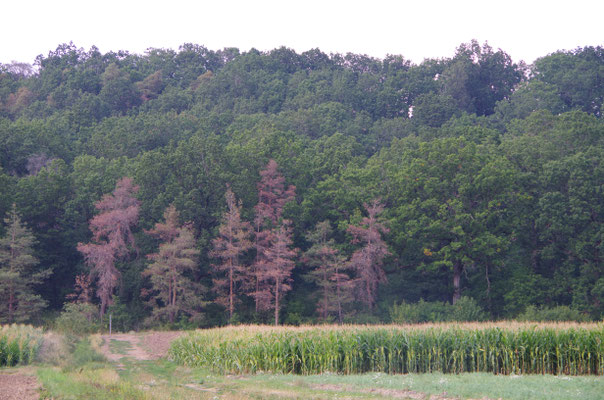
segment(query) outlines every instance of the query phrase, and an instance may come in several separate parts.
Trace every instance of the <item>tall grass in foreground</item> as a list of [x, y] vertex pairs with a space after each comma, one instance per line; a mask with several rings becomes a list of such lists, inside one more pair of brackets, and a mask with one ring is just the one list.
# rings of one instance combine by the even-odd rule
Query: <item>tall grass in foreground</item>
[[7, 366], [13, 366], [19, 364], [26, 364], [32, 362], [41, 343], [42, 337], [42, 330], [28, 325], [4, 325], [0, 326], [0, 367]]
[[437, 324], [394, 326], [358, 326], [284, 327], [248, 326], [221, 328], [197, 331], [176, 340], [171, 346], [170, 355], [175, 361], [191, 366], [207, 366], [220, 373], [253, 373], [262, 371], [278, 373], [314, 374], [327, 372], [350, 374], [370, 372], [407, 373], [441, 372], [445, 373], [488, 372], [499, 374], [533, 374], [604, 375], [604, 324], [574, 324], [467, 323], [463, 324]]

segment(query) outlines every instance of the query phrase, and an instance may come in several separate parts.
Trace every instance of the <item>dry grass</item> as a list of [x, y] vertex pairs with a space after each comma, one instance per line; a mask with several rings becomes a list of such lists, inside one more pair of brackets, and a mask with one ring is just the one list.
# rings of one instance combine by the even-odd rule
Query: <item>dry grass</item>
[[37, 354], [36, 361], [54, 365], [64, 365], [70, 361], [71, 351], [66, 339], [63, 335], [51, 331], [43, 334], [41, 344]]

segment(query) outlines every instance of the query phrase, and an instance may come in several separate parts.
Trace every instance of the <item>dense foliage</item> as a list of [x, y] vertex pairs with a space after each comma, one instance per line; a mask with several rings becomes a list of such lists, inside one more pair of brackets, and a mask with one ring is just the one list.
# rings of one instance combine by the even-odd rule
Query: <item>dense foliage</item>
[[[454, 301], [465, 296], [475, 300], [491, 318], [513, 318], [533, 306], [539, 309], [566, 306], [587, 318], [600, 319], [604, 314], [604, 198], [604, 127], [601, 116], [604, 93], [604, 47], [588, 47], [546, 55], [529, 66], [513, 62], [505, 52], [474, 41], [460, 46], [452, 57], [412, 63], [398, 55], [378, 59], [356, 54], [326, 54], [316, 49], [299, 54], [287, 48], [244, 52], [231, 48], [215, 51], [189, 43], [177, 49], [150, 49], [143, 55], [80, 49], [69, 43], [37, 58], [34, 67], [16, 63], [0, 66], [0, 215], [12, 216], [11, 205], [35, 238], [29, 275], [46, 279], [27, 283], [28, 293], [53, 310], [60, 311], [78, 275], [93, 273], [94, 294], [103, 291], [100, 303], [129, 329], [156, 314], [153, 307], [167, 308], [153, 274], [168, 248], [146, 233], [159, 223], [170, 204], [178, 213], [178, 222], [193, 234], [196, 258], [178, 273], [200, 289], [202, 309], [194, 320], [172, 313], [167, 322], [209, 326], [233, 321], [301, 323], [319, 318], [366, 322], [387, 321], [393, 304]], [[131, 221], [118, 227], [105, 215], [120, 208], [98, 208], [127, 176], [137, 210]], [[250, 223], [255, 234], [241, 250], [225, 253], [215, 240], [225, 236], [226, 216], [237, 208], [241, 224]], [[255, 296], [236, 275], [232, 293], [227, 274], [253, 265], [280, 267], [280, 277], [264, 271]], [[380, 247], [369, 252], [367, 239], [350, 227], [367, 227], [368, 205], [379, 198]], [[285, 196], [271, 214], [263, 206], [270, 182], [261, 181], [273, 159]], [[363, 275], [366, 296], [332, 292], [358, 286]], [[320, 222], [330, 227], [329, 238], [312, 238]], [[101, 264], [93, 263], [94, 250], [107, 250]], [[262, 232], [271, 237], [271, 250], [262, 250]], [[117, 244], [110, 237], [111, 226], [126, 239]], [[235, 200], [228, 207], [224, 200], [228, 184]], [[7, 238], [11, 225], [2, 225], [0, 238]], [[153, 303], [140, 295], [155, 292]], [[36, 319], [30, 312], [14, 319]], [[106, 223], [103, 234], [94, 223]], [[329, 265], [316, 265], [322, 256]]]
[[602, 345], [604, 334], [603, 325], [543, 325], [539, 327], [528, 325], [501, 326], [475, 323], [467, 324], [365, 327], [345, 326], [333, 326], [273, 329], [264, 327], [250, 327], [222, 328], [199, 331], [178, 339], [171, 345], [170, 354], [175, 360], [190, 366], [205, 366], [222, 373], [254, 373], [259, 372], [308, 374], [335, 373], [355, 374], [368, 372], [407, 373], [441, 372], [445, 373], [488, 372], [499, 374], [604, 374], [604, 355]]

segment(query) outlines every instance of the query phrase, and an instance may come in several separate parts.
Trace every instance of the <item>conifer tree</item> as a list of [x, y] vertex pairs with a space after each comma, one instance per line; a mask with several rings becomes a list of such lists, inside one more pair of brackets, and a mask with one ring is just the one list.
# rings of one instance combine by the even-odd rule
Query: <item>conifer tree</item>
[[105, 195], [95, 206], [101, 213], [91, 219], [89, 225], [93, 235], [92, 242], [87, 244], [79, 243], [77, 248], [84, 256], [87, 263], [91, 268], [91, 276], [97, 279], [97, 294], [101, 301], [100, 316], [104, 315], [107, 305], [111, 305], [113, 291], [121, 275], [115, 266], [116, 261], [127, 256], [131, 250], [136, 248], [131, 227], [137, 223], [140, 203], [134, 196], [138, 189], [133, 183], [131, 178], [125, 177], [117, 182], [116, 187], [112, 194]]
[[0, 322], [5, 323], [23, 322], [46, 306], [46, 301], [34, 292], [34, 286], [42, 283], [44, 279], [50, 275], [50, 270], [37, 271], [35, 268], [39, 261], [33, 256], [33, 247], [35, 243], [35, 238], [29, 229], [23, 224], [14, 204], [5, 221], [7, 226], [6, 235], [0, 239]]
[[164, 213], [164, 223], [156, 223], [154, 229], [146, 232], [161, 240], [158, 252], [146, 256], [153, 261], [142, 274], [150, 278], [152, 289], [142, 293], [150, 297], [149, 303], [153, 309], [152, 320], [166, 320], [170, 323], [174, 323], [179, 313], [183, 312], [194, 318], [199, 316], [202, 303], [200, 296], [203, 289], [201, 285], [195, 282], [185, 275], [196, 267], [199, 250], [197, 250], [192, 227], [188, 224], [180, 225], [178, 220], [179, 214], [175, 207], [171, 204]]
[[378, 218], [379, 214], [384, 210], [384, 206], [376, 199], [370, 204], [364, 204], [368, 216], [363, 218], [359, 226], [349, 225], [348, 230], [353, 236], [352, 244], [364, 243], [363, 247], [355, 251], [351, 257], [350, 262], [351, 267], [356, 271], [356, 283], [360, 300], [371, 310], [375, 304], [379, 284], [387, 282], [386, 276], [382, 267], [384, 258], [390, 254], [387, 248], [387, 244], [383, 240], [381, 235], [389, 232], [389, 230]]
[[285, 179], [278, 171], [278, 165], [274, 160], [270, 160], [265, 169], [260, 172], [261, 179], [258, 185], [258, 195], [259, 199], [255, 209], [255, 220], [254, 218], [256, 259], [252, 267], [255, 287], [252, 290], [252, 295], [255, 299], [256, 305], [256, 311], [271, 309], [271, 289], [267, 286], [265, 281], [262, 277], [266, 275], [265, 269], [268, 264], [266, 258], [267, 250], [271, 245], [275, 238], [275, 229], [278, 225], [283, 212], [283, 208], [286, 203], [294, 199], [295, 195], [295, 186], [291, 185], [285, 190]]
[[266, 305], [274, 310], [274, 317], [275, 325], [279, 325], [279, 317], [281, 306], [281, 301], [285, 293], [291, 289], [291, 277], [293, 269], [295, 265], [294, 258], [296, 257], [297, 251], [290, 248], [292, 244], [291, 234], [292, 236], [291, 221], [283, 219], [279, 227], [271, 232], [269, 246], [264, 249], [264, 254], [263, 261], [259, 268], [258, 278], [263, 288], [265, 288], [265, 296]]
[[213, 281], [215, 290], [218, 295], [216, 302], [227, 307], [230, 321], [232, 319], [237, 298], [237, 290], [241, 283], [250, 278], [247, 269], [241, 263], [240, 259], [243, 254], [252, 247], [251, 237], [252, 227], [248, 222], [241, 220], [241, 202], [237, 203], [234, 194], [228, 186], [226, 193], [227, 211], [223, 214], [222, 223], [219, 227], [219, 236], [213, 240], [213, 250], [210, 256], [220, 259], [223, 263], [213, 265], [215, 277]]
[[336, 314], [339, 322], [342, 323], [343, 317], [343, 305], [350, 302], [352, 298], [351, 287], [352, 289], [352, 281], [346, 271], [349, 267], [344, 258], [335, 247], [334, 241], [330, 237], [332, 233], [332, 228], [329, 221], [324, 221], [317, 224], [315, 230], [307, 234], [307, 240], [314, 244], [305, 252], [304, 257], [305, 264], [313, 269], [305, 275], [311, 281], [315, 283], [319, 288], [319, 292], [320, 298], [317, 304], [317, 311], [322, 319], [325, 320], [331, 315]]

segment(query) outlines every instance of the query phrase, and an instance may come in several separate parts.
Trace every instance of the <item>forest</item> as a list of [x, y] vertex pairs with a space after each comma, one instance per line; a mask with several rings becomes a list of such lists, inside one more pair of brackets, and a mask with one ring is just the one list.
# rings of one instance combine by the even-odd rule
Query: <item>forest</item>
[[450, 313], [494, 320], [559, 313], [577, 320], [601, 320], [604, 316], [604, 122], [604, 47], [586, 47], [547, 54], [530, 64], [514, 63], [506, 51], [473, 41], [459, 45], [452, 56], [414, 63], [397, 54], [378, 59], [359, 54], [327, 54], [318, 49], [299, 53], [284, 47], [268, 51], [213, 50], [188, 42], [177, 50], [149, 48], [145, 54], [79, 48], [71, 42], [36, 58], [34, 65], [16, 62], [0, 65], [0, 289], [0, 322], [45, 324], [85, 315], [90, 324], [105, 323], [110, 312], [115, 329], [212, 327], [233, 323], [297, 324], [327, 322], [381, 323], [445, 320]]

